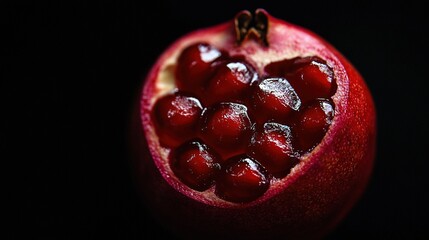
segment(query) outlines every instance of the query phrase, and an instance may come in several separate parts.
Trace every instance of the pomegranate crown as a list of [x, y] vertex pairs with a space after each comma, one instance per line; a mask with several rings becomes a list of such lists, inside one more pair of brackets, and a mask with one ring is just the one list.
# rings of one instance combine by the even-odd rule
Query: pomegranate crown
[[234, 20], [235, 28], [237, 43], [240, 44], [245, 40], [249, 38], [257, 38], [260, 42], [266, 46], [268, 46], [267, 35], [269, 25], [268, 24], [268, 16], [266, 11], [262, 9], [256, 9], [253, 15], [249, 10], [245, 10], [241, 11], [235, 16]]

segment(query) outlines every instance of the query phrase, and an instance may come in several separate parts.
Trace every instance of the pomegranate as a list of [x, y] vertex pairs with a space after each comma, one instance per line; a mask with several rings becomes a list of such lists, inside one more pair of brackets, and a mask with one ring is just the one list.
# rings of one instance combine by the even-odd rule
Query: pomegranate
[[371, 95], [362, 77], [347, 59], [331, 45], [313, 32], [271, 16], [262, 8], [253, 12], [241, 11], [230, 21], [187, 34], [169, 46], [156, 62], [144, 81], [132, 125], [132, 142], [139, 189], [145, 202], [158, 222], [178, 236], [188, 238], [222, 239], [313, 238], [321, 238], [331, 231], [345, 216], [357, 201], [365, 189], [371, 174], [375, 150], [376, 130], [376, 113]]

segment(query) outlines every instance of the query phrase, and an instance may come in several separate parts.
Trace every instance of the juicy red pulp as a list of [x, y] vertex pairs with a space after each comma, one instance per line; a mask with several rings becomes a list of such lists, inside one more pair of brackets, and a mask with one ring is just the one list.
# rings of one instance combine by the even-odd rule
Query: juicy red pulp
[[322, 140], [334, 117], [334, 106], [331, 98], [336, 90], [335, 78], [332, 70], [325, 61], [318, 57], [298, 57], [271, 63], [259, 71], [242, 56], [230, 56], [226, 51], [205, 43], [195, 43], [184, 49], [179, 56], [175, 74], [176, 90], [157, 99], [152, 112], [161, 145], [172, 150], [170, 156], [170, 166], [177, 178], [190, 188], [199, 191], [204, 191], [214, 186], [215, 194], [221, 199], [232, 202], [247, 202], [252, 201], [263, 195], [269, 188], [272, 179], [285, 177], [300, 160], [301, 156], [315, 148]]

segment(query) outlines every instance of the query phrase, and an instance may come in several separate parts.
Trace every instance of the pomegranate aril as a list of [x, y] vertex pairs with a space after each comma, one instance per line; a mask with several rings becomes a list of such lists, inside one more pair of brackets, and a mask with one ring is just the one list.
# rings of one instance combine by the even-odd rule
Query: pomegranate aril
[[229, 101], [230, 102], [243, 102], [245, 97], [249, 94], [250, 86], [257, 78], [257, 75], [254, 69], [247, 64], [242, 61], [229, 61], [223, 63], [219, 65], [213, 77], [209, 81], [206, 93], [204, 102], [210, 105], [216, 103]]
[[324, 136], [332, 122], [334, 115], [334, 107], [330, 100], [323, 99], [316, 99], [303, 108], [297, 116], [295, 122], [294, 130], [296, 138], [296, 146], [299, 150], [304, 152], [311, 150], [318, 145]]
[[225, 200], [233, 202], [247, 202], [252, 201], [263, 195], [269, 187], [269, 178], [262, 166], [259, 165], [256, 161], [249, 157], [244, 155], [241, 155], [228, 160], [230, 164], [221, 172], [216, 180], [215, 193], [217, 196]]
[[189, 187], [199, 191], [203, 191], [209, 188], [214, 182], [214, 180], [221, 167], [218, 162], [218, 158], [214, 153], [209, 150], [207, 146], [197, 141], [192, 141], [184, 144], [174, 150], [171, 155], [171, 167], [176, 176]]
[[254, 117], [258, 123], [262, 124], [268, 121], [273, 121], [283, 123], [287, 121], [291, 114], [299, 109], [301, 105], [301, 100], [289, 82], [284, 78], [268, 78], [263, 80], [257, 85], [255, 87], [252, 96], [252, 112]]
[[184, 95], [180, 92], [176, 92], [166, 95], [157, 100], [154, 105], [153, 110], [154, 119], [156, 120], [156, 129], [161, 145], [170, 147], [174, 147], [194, 137], [197, 131], [198, 121], [202, 112], [202, 107], [198, 99]]
[[245, 149], [250, 139], [252, 124], [247, 112], [247, 107], [244, 105], [236, 103], [220, 103], [208, 108], [204, 111], [201, 123], [201, 133], [200, 135], [204, 142], [215, 149], [224, 159], [245, 151]]
[[215, 61], [222, 58], [226, 53], [221, 52], [220, 50], [207, 43], [202, 42], [198, 42], [191, 45], [185, 48], [178, 57], [175, 76], [177, 86], [183, 91], [189, 92], [198, 96], [201, 92], [208, 79], [211, 77], [215, 70], [214, 66]]
[[258, 126], [251, 139], [248, 149], [248, 154], [255, 159], [272, 174], [277, 177], [284, 177], [290, 170], [294, 166], [298, 163], [297, 155], [292, 146], [292, 138], [290, 126], [269, 122], [271, 123], [266, 123], [261, 127]]
[[312, 56], [310, 57], [299, 57], [271, 63], [265, 67], [265, 71], [270, 75], [275, 76], [282, 76], [288, 79], [288, 80], [298, 94], [303, 103], [310, 101], [316, 98], [329, 98], [334, 94], [336, 87], [333, 70], [329, 67], [325, 61], [318, 57]]
[[331, 69], [325, 64], [312, 61], [311, 63], [300, 68], [296, 71], [288, 78], [291, 84], [295, 89], [301, 98], [303, 102], [307, 102], [313, 99], [318, 98], [330, 98], [333, 94], [333, 73]]

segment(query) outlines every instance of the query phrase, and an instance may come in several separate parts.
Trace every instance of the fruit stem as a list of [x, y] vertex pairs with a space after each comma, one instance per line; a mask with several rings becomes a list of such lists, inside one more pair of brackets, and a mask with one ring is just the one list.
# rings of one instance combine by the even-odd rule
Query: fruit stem
[[257, 39], [266, 46], [268, 46], [267, 36], [268, 28], [268, 17], [266, 12], [261, 9], [257, 9], [253, 16], [250, 11], [246, 10], [239, 12], [236, 16], [234, 20], [235, 25], [236, 39], [239, 45], [247, 39], [253, 37]]

